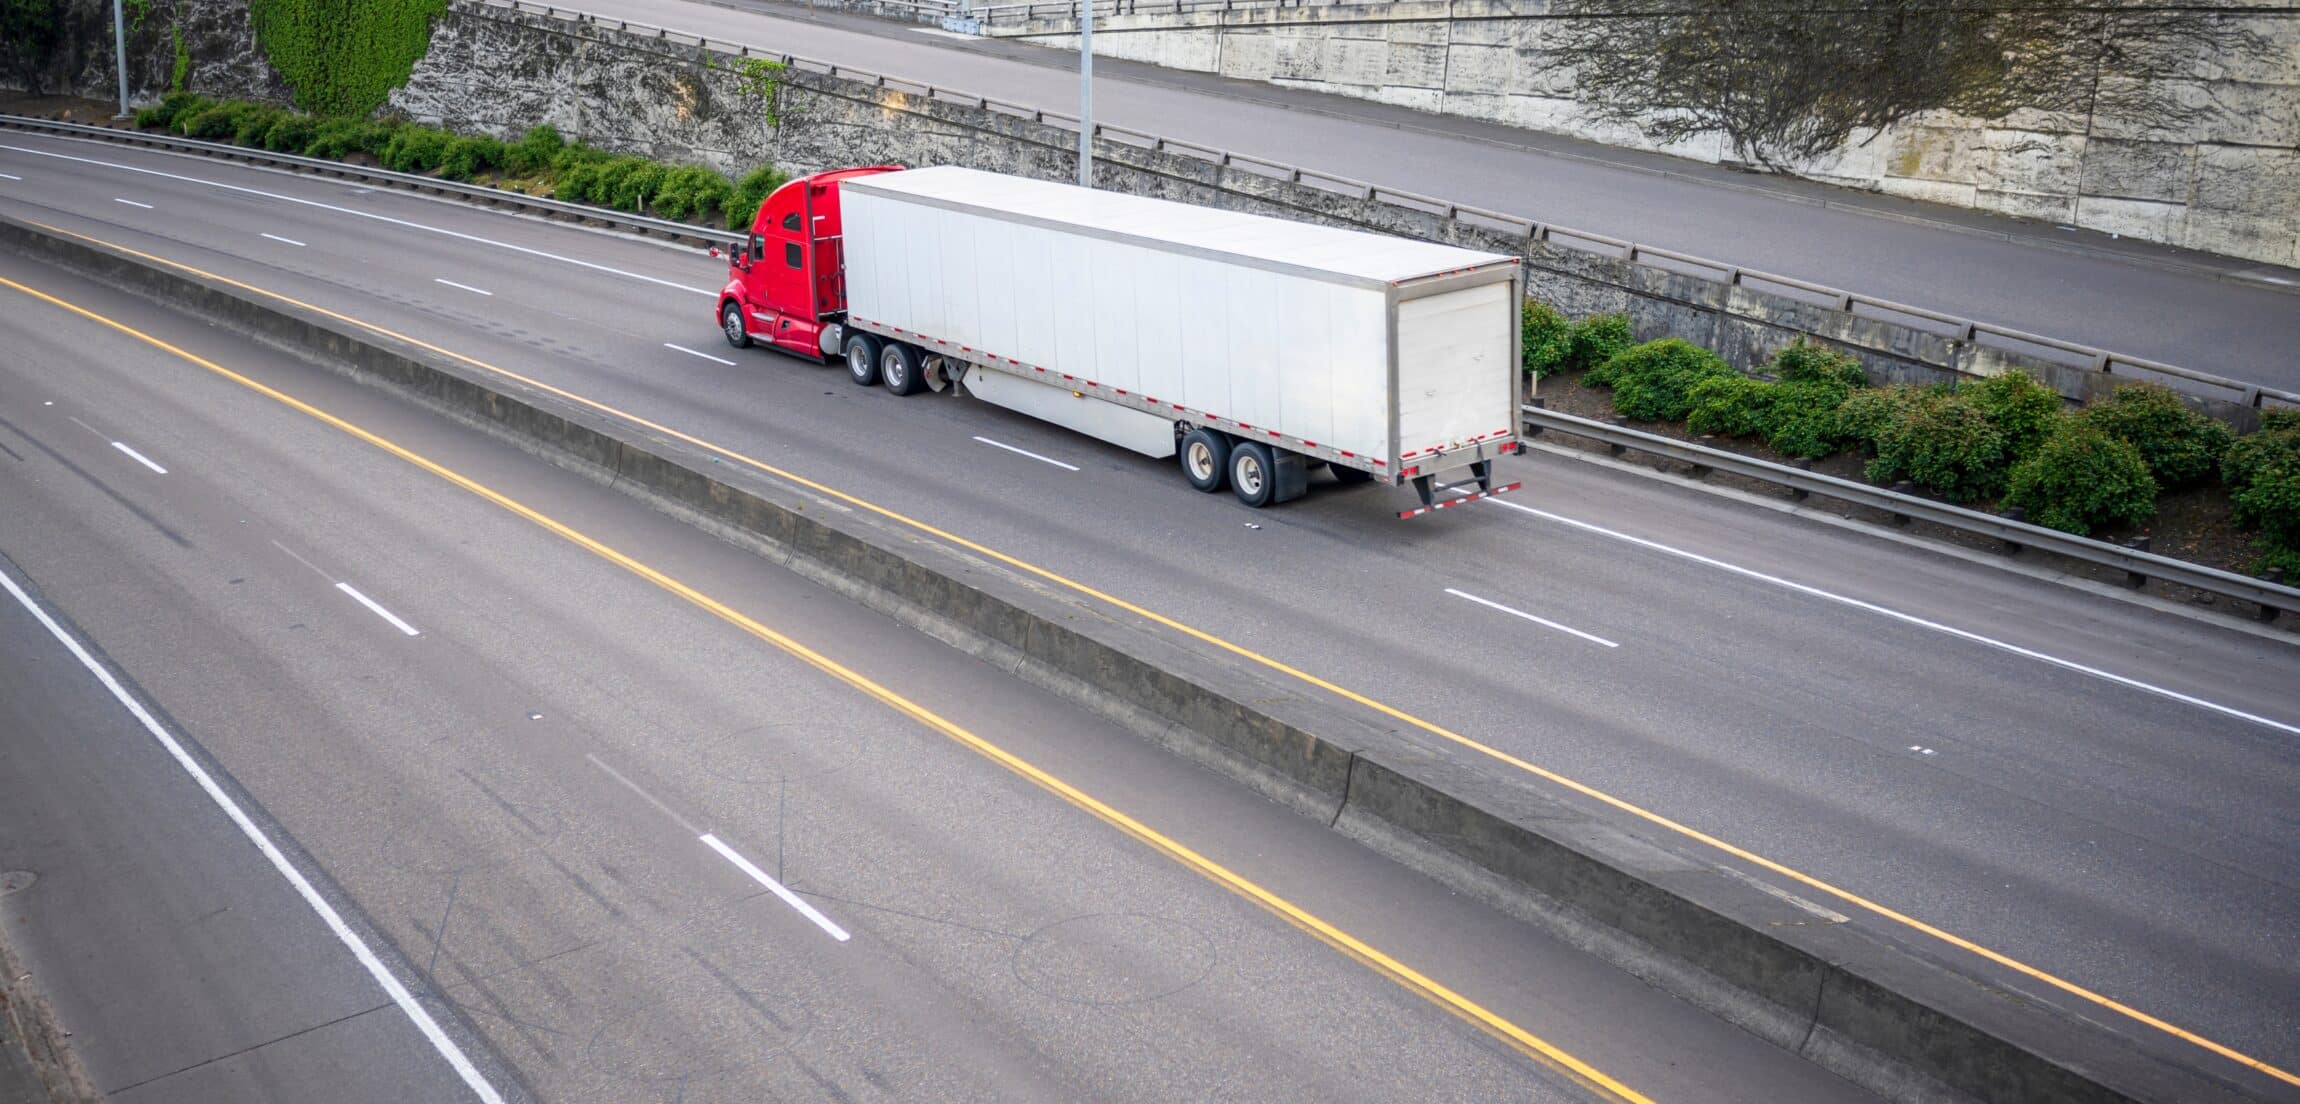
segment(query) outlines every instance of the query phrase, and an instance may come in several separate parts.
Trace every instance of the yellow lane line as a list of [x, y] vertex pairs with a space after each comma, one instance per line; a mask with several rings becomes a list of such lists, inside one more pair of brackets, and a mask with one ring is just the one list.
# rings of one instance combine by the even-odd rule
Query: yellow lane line
[[1652, 1104], [1648, 1099], [1578, 1058], [1267, 889], [1022, 758], [787, 635], [523, 503], [357, 425], [189, 351], [84, 308], [0, 276], [1, 284], [180, 358], [374, 446], [530, 522], [792, 656], [994, 762], [1254, 904], [1603, 1097], [1632, 1104]]
[[746, 466], [929, 535], [1139, 617], [1530, 774], [1969, 953], [2190, 1044], [2294, 1086], [2300, 1086], [2299, 1076], [2065, 979], [1968, 940], [1821, 879], [1749, 851], [1667, 817], [1182, 622], [937, 527], [722, 446], [578, 394], [368, 322], [172, 260], [57, 227], [32, 222], [41, 228], [212, 280], [418, 347], [719, 455]]

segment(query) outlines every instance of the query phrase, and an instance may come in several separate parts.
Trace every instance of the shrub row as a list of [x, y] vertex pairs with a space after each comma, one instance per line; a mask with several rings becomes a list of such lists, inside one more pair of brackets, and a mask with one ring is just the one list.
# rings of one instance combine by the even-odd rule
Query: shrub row
[[485, 135], [465, 135], [400, 121], [309, 115], [249, 101], [214, 101], [179, 91], [135, 113], [137, 127], [317, 158], [343, 159], [359, 153], [371, 156], [386, 169], [470, 182], [491, 177], [547, 182], [554, 198], [698, 223], [721, 218], [729, 228], [746, 229], [762, 200], [789, 178], [766, 165], [735, 181], [706, 167], [670, 165], [642, 158], [616, 155], [579, 143], [568, 143], [552, 126], [537, 126], [510, 144]]
[[2111, 525], [2141, 526], [2154, 517], [2160, 492], [2197, 486], [2217, 475], [2229, 493], [2234, 521], [2259, 535], [2257, 570], [2277, 565], [2300, 577], [2300, 411], [2268, 412], [2260, 432], [2239, 439], [2159, 384], [2131, 383], [2082, 411], [2067, 411], [2060, 395], [2018, 370], [1964, 385], [1870, 387], [1857, 359], [1800, 338], [1777, 353], [1755, 378], [1736, 371], [1714, 352], [1676, 338], [1626, 346], [1595, 363], [1574, 360], [1573, 335], [1617, 316], [1574, 323], [1538, 304], [1525, 312], [1526, 365], [1532, 375], [1584, 367], [1584, 385], [1611, 387], [1616, 411], [1636, 421], [1683, 421], [1693, 433], [1759, 439], [1783, 454], [1818, 459], [1854, 450], [1868, 458], [1863, 473], [1874, 483], [1906, 481], [1956, 503], [1995, 501], [2036, 523], [2087, 536]]

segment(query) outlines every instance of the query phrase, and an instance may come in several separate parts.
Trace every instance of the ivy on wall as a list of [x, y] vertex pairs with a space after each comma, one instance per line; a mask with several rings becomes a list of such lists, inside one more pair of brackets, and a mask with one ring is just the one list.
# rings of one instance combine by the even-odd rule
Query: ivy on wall
[[448, 0], [250, 0], [250, 19], [265, 55], [293, 91], [298, 107], [324, 115], [365, 115], [382, 106], [390, 92], [406, 83], [414, 66], [428, 50], [432, 22], [446, 10]]

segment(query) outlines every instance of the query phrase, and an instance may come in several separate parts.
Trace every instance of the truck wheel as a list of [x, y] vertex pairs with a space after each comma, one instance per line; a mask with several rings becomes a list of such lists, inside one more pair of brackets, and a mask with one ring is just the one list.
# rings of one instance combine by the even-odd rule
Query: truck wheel
[[1329, 463], [1330, 469], [1338, 482], [1344, 485], [1355, 485], [1371, 482], [1375, 476], [1370, 471], [1344, 466], [1337, 463]]
[[1202, 428], [1194, 428], [1182, 437], [1178, 453], [1183, 472], [1190, 485], [1201, 492], [1218, 492], [1226, 483], [1231, 450], [1230, 440], [1221, 433]]
[[1230, 454], [1228, 468], [1230, 485], [1239, 500], [1252, 507], [1262, 507], [1272, 502], [1275, 486], [1274, 459], [1268, 447], [1257, 442], [1241, 442], [1234, 446]]
[[925, 389], [925, 381], [920, 367], [918, 354], [908, 346], [900, 343], [888, 342], [883, 347], [879, 360], [881, 380], [887, 390], [894, 394], [904, 396], [915, 394]]
[[857, 385], [867, 387], [877, 384], [880, 378], [879, 367], [880, 344], [876, 338], [866, 333], [855, 333], [848, 337], [845, 347], [845, 357], [851, 380]]
[[722, 332], [730, 345], [738, 349], [751, 347], [752, 341], [748, 335], [741, 308], [737, 302], [730, 300], [723, 305], [721, 313]]

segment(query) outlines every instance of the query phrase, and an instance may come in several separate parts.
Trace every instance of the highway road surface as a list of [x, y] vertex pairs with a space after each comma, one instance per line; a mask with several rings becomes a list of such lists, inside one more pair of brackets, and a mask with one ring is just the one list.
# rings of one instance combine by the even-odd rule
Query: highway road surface
[[[1099, 121], [1588, 231], [2257, 383], [2300, 391], [2300, 272], [1971, 212], [1750, 175], [1661, 155], [1649, 155], [1341, 97], [1098, 58], [1095, 109]], [[1074, 114], [1077, 102], [1076, 56], [1014, 40], [969, 39], [932, 29], [828, 12], [810, 17], [796, 4], [748, 0], [585, 0], [563, 5]]]
[[[2058, 980], [2167, 1021], [2187, 1037], [2288, 1071], [2300, 1068], [2300, 971], [2288, 951], [2300, 926], [2300, 823], [2292, 819], [2300, 666], [2289, 631], [2184, 616], [1546, 456], [1513, 463], [1523, 494], [1410, 524], [1391, 520], [1395, 492], [1315, 483], [1310, 499], [1268, 512], [1189, 492], [1171, 468], [951, 396], [897, 397], [852, 387], [838, 370], [722, 343], [710, 325], [719, 265], [687, 251], [349, 185], [75, 142], [0, 135], [0, 212], [112, 241], [396, 329], [818, 480], [1121, 597], [1393, 707], [1404, 724], [1445, 729], [1488, 749], [1497, 776], [1530, 762], [1752, 851], [1844, 892], [1825, 901], [1855, 922], [1975, 970], [1996, 973], [1974, 946], [2041, 972], [2010, 982], [2086, 1014], [2129, 1025], [2125, 1011], [2054, 986]], [[1960, 941], [1948, 943], [1859, 902], [1931, 924]]]
[[0, 804], [0, 866], [40, 876], [0, 902], [0, 926], [46, 987], [94, 1081], [117, 1101], [1370, 1100], [1862, 1100], [1850, 1085], [1044, 693], [605, 488], [379, 393], [102, 286], [0, 256], [0, 495], [1, 699], [11, 800]]

